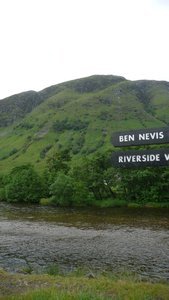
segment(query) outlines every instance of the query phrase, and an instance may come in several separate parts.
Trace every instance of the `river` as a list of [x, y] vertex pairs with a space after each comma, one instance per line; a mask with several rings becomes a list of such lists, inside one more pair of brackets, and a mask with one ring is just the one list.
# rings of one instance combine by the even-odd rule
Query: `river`
[[37, 272], [53, 264], [57, 265], [64, 270], [73, 270], [78, 267], [87, 268], [91, 270], [102, 270], [115, 272], [123, 270], [134, 272], [145, 277], [169, 280], [169, 209], [128, 209], [124, 208], [102, 209], [75, 209], [57, 208], [37, 206], [26, 206], [0, 203], [0, 267], [12, 272], [21, 272], [27, 269], [33, 270]]

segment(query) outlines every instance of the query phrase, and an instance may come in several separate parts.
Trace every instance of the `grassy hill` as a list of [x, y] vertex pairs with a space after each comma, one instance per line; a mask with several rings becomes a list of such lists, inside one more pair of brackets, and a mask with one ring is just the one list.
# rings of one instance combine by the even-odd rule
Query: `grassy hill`
[[145, 81], [129, 81], [122, 77], [114, 76], [91, 76], [91, 77], [75, 80], [52, 86], [39, 92], [30, 91], [9, 97], [0, 101], [0, 172], [5, 173], [15, 166], [25, 163], [30, 162], [34, 164], [37, 170], [41, 171], [44, 167], [46, 157], [57, 149], [62, 149], [69, 148], [73, 157], [73, 161], [79, 160], [84, 155], [91, 155], [98, 151], [104, 151], [108, 149], [113, 149], [111, 142], [111, 136], [113, 131], [132, 129], [160, 127], [168, 126], [169, 122], [169, 82]]

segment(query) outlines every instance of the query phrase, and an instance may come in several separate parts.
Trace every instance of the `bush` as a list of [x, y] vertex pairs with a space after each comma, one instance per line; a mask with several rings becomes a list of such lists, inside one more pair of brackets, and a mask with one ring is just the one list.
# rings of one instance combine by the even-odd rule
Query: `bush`
[[50, 187], [50, 193], [52, 197], [52, 202], [58, 205], [67, 206], [71, 205], [73, 201], [73, 196], [74, 192], [73, 187], [73, 180], [70, 176], [60, 172], [57, 176], [56, 180], [55, 181]]
[[40, 198], [41, 198], [43, 193], [43, 189], [41, 179], [37, 173], [33, 168], [31, 165], [22, 165], [22, 166], [14, 168], [11, 172], [8, 178], [8, 182], [5, 188], [6, 192], [6, 197], [7, 201], [12, 202], [38, 202]]
[[52, 197], [51, 199], [51, 203], [61, 206], [72, 206], [70, 205], [79, 206], [87, 205], [91, 204], [94, 198], [92, 194], [88, 190], [84, 183], [80, 181], [75, 181], [73, 177], [70, 176], [72, 175], [63, 174], [65, 173], [61, 172], [57, 175], [57, 177], [55, 181], [50, 187], [50, 193]]
[[5, 201], [6, 199], [6, 197], [5, 188], [0, 188], [0, 201]]
[[9, 152], [9, 156], [11, 156], [17, 153], [18, 151], [18, 149], [14, 148]]
[[84, 121], [79, 120], [81, 119], [73, 120], [69, 120], [65, 119], [60, 121], [59, 120], [54, 122], [53, 127], [54, 130], [58, 132], [61, 132], [65, 130], [76, 130], [74, 131], [84, 129], [88, 127], [88, 122]]
[[40, 158], [43, 159], [44, 159], [47, 153], [52, 147], [52, 145], [50, 144], [48, 145], [41, 150], [40, 154]]

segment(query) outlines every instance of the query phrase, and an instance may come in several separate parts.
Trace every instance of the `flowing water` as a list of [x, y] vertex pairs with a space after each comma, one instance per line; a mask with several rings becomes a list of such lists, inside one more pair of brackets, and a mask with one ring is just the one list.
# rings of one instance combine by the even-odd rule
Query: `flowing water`
[[91, 269], [115, 271], [124, 270], [128, 270], [147, 277], [165, 279], [169, 280], [169, 209], [123, 209], [119, 208], [107, 209], [69, 209], [34, 206], [27, 206], [4, 204], [0, 204], [0, 267], [13, 272], [22, 271], [28, 269], [38, 271], [50, 265], [55, 264], [64, 269], [72, 270], [78, 267], [86, 267]]

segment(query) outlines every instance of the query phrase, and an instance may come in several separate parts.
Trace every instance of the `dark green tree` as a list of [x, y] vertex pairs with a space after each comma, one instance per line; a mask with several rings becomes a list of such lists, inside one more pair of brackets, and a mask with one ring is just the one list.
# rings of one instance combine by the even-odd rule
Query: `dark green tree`
[[115, 197], [115, 193], [113, 188], [112, 187], [114, 183], [113, 180], [114, 176], [115, 178], [115, 174], [114, 170], [111, 165], [110, 157], [110, 153], [109, 152], [105, 154], [97, 154], [92, 158], [86, 158], [82, 161], [80, 166], [77, 166], [73, 168], [72, 173], [75, 180], [75, 181], [79, 182], [83, 182], [89, 193], [93, 193], [94, 196], [96, 200], [100, 200], [108, 198], [113, 198]]
[[144, 168], [140, 169], [120, 170], [119, 172], [121, 189], [123, 197], [129, 201], [134, 201], [143, 204], [149, 202], [161, 202], [169, 200], [169, 171], [165, 168]]
[[47, 162], [46, 168], [44, 171], [43, 177], [43, 181], [45, 188], [45, 192], [44, 196], [47, 197], [51, 196], [50, 195], [50, 186], [56, 181], [58, 174], [58, 173], [63, 172], [61, 173], [67, 174], [70, 169], [70, 159], [71, 161], [70, 151], [67, 149], [63, 150], [57, 151], [48, 157]]
[[57, 177], [55, 181], [50, 187], [50, 193], [52, 197], [52, 202], [57, 205], [62, 206], [71, 206], [73, 202], [74, 190], [73, 180], [70, 176], [65, 174], [62, 172], [61, 172], [57, 174]]
[[6, 200], [5, 189], [5, 176], [4, 176], [0, 174], [0, 201], [2, 201]]
[[36, 171], [34, 169], [32, 165], [28, 164], [16, 167], [12, 170], [8, 177], [8, 182], [5, 188], [6, 192], [6, 197], [7, 201], [12, 202], [30, 202], [34, 203], [39, 201], [39, 200], [43, 195], [43, 188], [42, 181], [40, 177]]
[[75, 181], [73, 177], [69, 174], [64, 174], [63, 172], [59, 172], [55, 181], [50, 187], [50, 194], [52, 197], [51, 199], [53, 204], [55, 204], [59, 206], [83, 206], [91, 203], [92, 199], [92, 195], [90, 194], [89, 193], [86, 187], [83, 183], [82, 181]]

